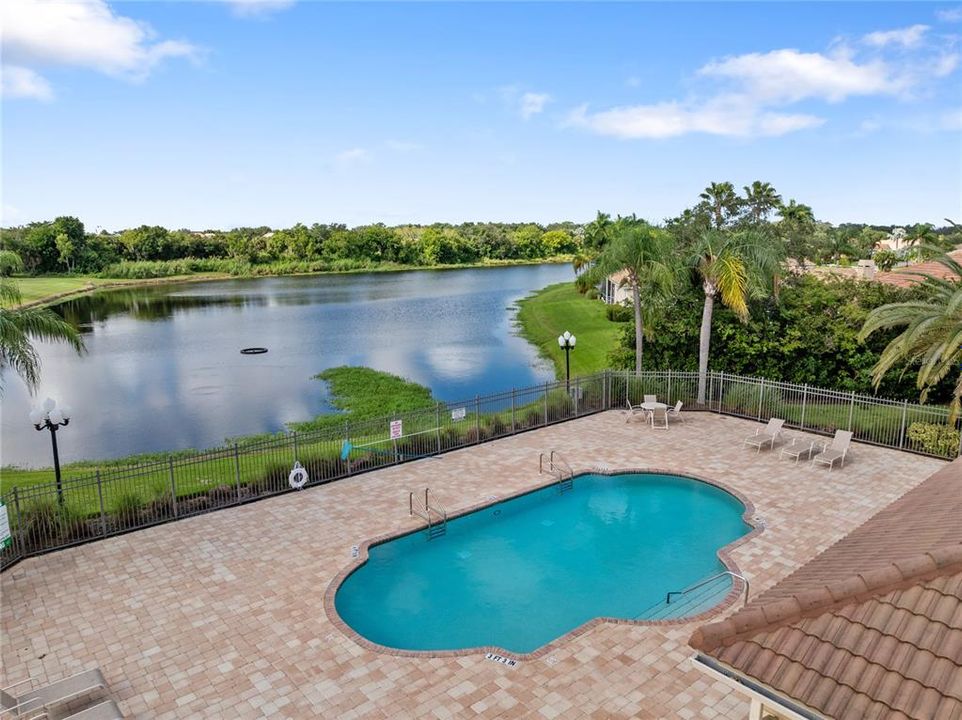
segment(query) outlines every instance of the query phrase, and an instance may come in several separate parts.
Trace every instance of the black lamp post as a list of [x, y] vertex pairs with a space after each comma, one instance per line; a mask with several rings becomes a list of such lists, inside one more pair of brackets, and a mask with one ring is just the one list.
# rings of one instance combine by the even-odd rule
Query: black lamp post
[[47, 398], [41, 407], [34, 408], [30, 414], [30, 419], [37, 431], [49, 430], [51, 434], [52, 447], [57, 491], [58, 504], [63, 505], [62, 483], [56, 432], [61, 427], [69, 424], [71, 411], [69, 406], [57, 407], [54, 400]]
[[576, 344], [576, 337], [566, 330], [563, 334], [558, 337], [559, 346], [565, 351], [566, 357], [566, 391], [570, 393], [570, 351], [573, 350]]

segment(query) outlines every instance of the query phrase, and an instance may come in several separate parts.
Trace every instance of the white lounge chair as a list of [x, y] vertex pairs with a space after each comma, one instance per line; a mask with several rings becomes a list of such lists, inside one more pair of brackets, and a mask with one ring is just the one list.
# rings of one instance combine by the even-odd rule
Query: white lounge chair
[[94, 668], [24, 693], [16, 697], [8, 694], [8, 690], [29, 682], [33, 683], [33, 678], [28, 678], [0, 691], [0, 715], [11, 713], [10, 718], [31, 717], [41, 710], [54, 705], [58, 705], [97, 689], [106, 688], [106, 683], [100, 669]]
[[755, 434], [748, 436], [743, 442], [744, 445], [749, 445], [755, 447], [758, 454], [762, 448], [767, 445], [772, 449], [775, 441], [778, 437], [784, 423], [784, 419], [772, 418], [764, 428], [757, 428]]
[[668, 410], [664, 407], [658, 407], [649, 413], [650, 422], [653, 428], [664, 429], [668, 429]]
[[850, 431], [837, 430], [831, 444], [822, 452], [812, 457], [812, 466], [817, 462], [828, 465], [830, 472], [833, 467], [835, 462], [839, 461], [840, 467], [844, 467], [844, 461], [854, 433]]
[[[124, 717], [116, 703], [112, 700], [108, 700], [77, 712], [66, 716], [62, 716], [60, 720], [124, 720]], [[39, 720], [42, 718], [50, 718], [46, 712], [36, 716], [31, 716], [30, 720]]]
[[657, 395], [651, 394], [647, 394], [643, 396], [643, 403], [653, 403], [657, 402]]
[[681, 421], [686, 422], [685, 417], [681, 414], [681, 410], [683, 406], [683, 402], [680, 400], [678, 400], [674, 407], [668, 409], [668, 416], [672, 419]]
[[634, 405], [631, 404], [630, 397], [626, 398], [627, 409], [626, 418], [626, 423], [633, 417], [636, 415], [640, 415], [647, 420], [647, 412], [640, 404]]

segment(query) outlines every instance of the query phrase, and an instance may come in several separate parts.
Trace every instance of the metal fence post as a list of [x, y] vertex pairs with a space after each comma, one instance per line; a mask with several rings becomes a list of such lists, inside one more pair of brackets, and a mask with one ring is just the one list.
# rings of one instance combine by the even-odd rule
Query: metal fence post
[[178, 516], [177, 493], [176, 488], [174, 466], [174, 462], [172, 457], [168, 457], [168, 462], [170, 479], [172, 508], [174, 517], [177, 518]]
[[[344, 442], [346, 445], [349, 441], [350, 436], [350, 432], [349, 421], [345, 421], [344, 428]], [[352, 464], [350, 452], [348, 452], [346, 460], [347, 466], [347, 474], [350, 475], [352, 474]]]
[[548, 389], [549, 385], [546, 381], [544, 391], [544, 425], [546, 426], [548, 423]]
[[233, 447], [233, 451], [235, 463], [235, 480], [236, 498], [239, 503], [241, 499], [241, 473], [239, 453], [239, 448], [237, 443], [234, 443]]
[[900, 449], [904, 447], [904, 442], [906, 429], [907, 413], [907, 400], [903, 400], [903, 404], [899, 437], [899, 447]]
[[436, 444], [437, 452], [440, 453], [441, 451], [441, 442], [440, 419], [440, 401], [436, 405]]
[[292, 443], [293, 451], [293, 461], [296, 463], [298, 460], [298, 454], [299, 456], [298, 447], [297, 434], [295, 430], [291, 434]]
[[512, 388], [511, 395], [511, 424], [512, 434], [516, 433], [516, 392], [514, 388]]
[[760, 385], [759, 403], [758, 408], [757, 419], [760, 421], [762, 417], [763, 397], [764, 393], [764, 378], [761, 378]]
[[476, 394], [475, 403], [476, 429], [476, 444], [479, 444], [481, 441], [481, 432], [480, 409], [480, 396]]
[[855, 391], [852, 391], [851, 394], [850, 407], [848, 421], [848, 431], [852, 430], [853, 417], [854, 413], [855, 397]]
[[[713, 371], [709, 373], [709, 393], [707, 399], [708, 407], [709, 412], [711, 409], [712, 400], [714, 396], [714, 386], [715, 374]], [[720, 401], [719, 403], [719, 414], [720, 412]]]
[[574, 401], [575, 407], [575, 417], [577, 417], [579, 413], [579, 408], [580, 386], [580, 378], [576, 378], [576, 382], [575, 389], [576, 389]]
[[602, 409], [606, 410], [611, 409], [610, 400], [610, 372], [606, 369], [603, 376], [602, 383]]
[[102, 488], [102, 480], [99, 468], [96, 472], [96, 481], [99, 503], [101, 534], [102, 536], [106, 536], [106, 527], [105, 506]]
[[671, 405], [672, 376], [670, 368], [667, 372], [668, 381], [667, 394], [668, 404]]
[[19, 553], [21, 557], [26, 556], [26, 545], [24, 535], [24, 528], [21, 516], [19, 497], [17, 485], [12, 488], [13, 499], [13, 503], [16, 517], [19, 541]]
[[801, 429], [805, 429], [805, 419], [807, 404], [807, 400], [808, 388], [807, 384], [803, 384], [803, 393], [801, 414], [800, 425]]

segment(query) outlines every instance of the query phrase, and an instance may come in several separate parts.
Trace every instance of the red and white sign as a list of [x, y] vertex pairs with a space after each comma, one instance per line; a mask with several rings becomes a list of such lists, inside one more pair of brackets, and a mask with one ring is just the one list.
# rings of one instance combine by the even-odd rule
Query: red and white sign
[[401, 438], [403, 434], [403, 429], [402, 420], [394, 420], [390, 422], [390, 439], [395, 440]]

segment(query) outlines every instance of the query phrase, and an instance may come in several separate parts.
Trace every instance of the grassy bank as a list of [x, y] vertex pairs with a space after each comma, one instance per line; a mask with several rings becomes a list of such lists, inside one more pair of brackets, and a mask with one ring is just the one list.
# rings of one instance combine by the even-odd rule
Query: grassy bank
[[[328, 383], [331, 394], [331, 403], [341, 413], [320, 415], [309, 421], [289, 424], [292, 430], [299, 432], [343, 427], [345, 423], [355, 424], [392, 414], [396, 415], [435, 406], [430, 389], [397, 376], [363, 367], [336, 367], [318, 374], [316, 378]], [[169, 453], [147, 453], [106, 460], [73, 462], [62, 466], [63, 478], [93, 475], [96, 471], [109, 472], [144, 463], [161, 463], [173, 459], [191, 457], [200, 452], [194, 449], [187, 449]], [[54, 482], [53, 468], [25, 469], [7, 466], [0, 469], [0, 492], [5, 493], [15, 486], [21, 487]], [[243, 448], [271, 442], [274, 438], [283, 437], [283, 433], [229, 438], [229, 444], [236, 443]], [[230, 468], [225, 465], [225, 478], [206, 478], [205, 483], [231, 482]]]
[[557, 337], [567, 329], [577, 337], [576, 347], [571, 353], [571, 372], [573, 376], [594, 373], [605, 369], [609, 366], [607, 360], [608, 353], [617, 346], [622, 324], [609, 321], [606, 316], [605, 305], [597, 299], [589, 299], [579, 293], [573, 283], [563, 283], [547, 287], [520, 301], [517, 317], [522, 336], [537, 347], [542, 355], [554, 363], [558, 377], [563, 379], [565, 371], [565, 354], [558, 346]]
[[192, 281], [196, 282], [227, 278], [231, 276], [224, 274], [201, 273], [203, 274], [180, 275], [161, 278], [136, 280], [119, 278], [104, 278], [92, 276], [54, 276], [20, 277], [14, 278], [22, 296], [21, 306], [38, 306], [47, 305], [99, 290], [115, 288]]

